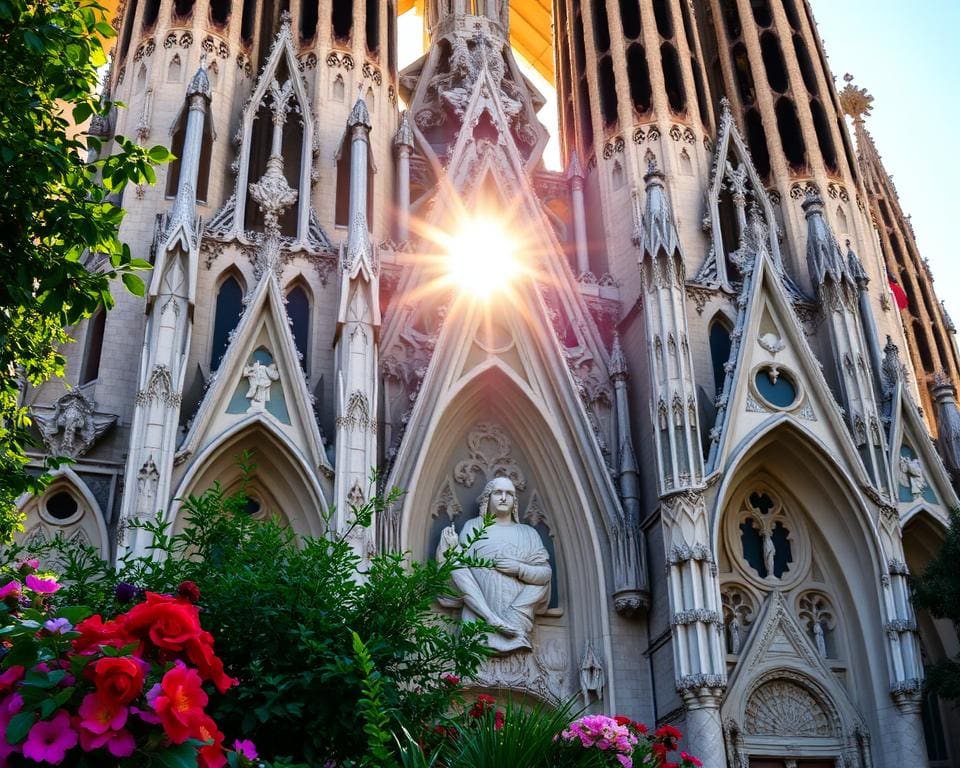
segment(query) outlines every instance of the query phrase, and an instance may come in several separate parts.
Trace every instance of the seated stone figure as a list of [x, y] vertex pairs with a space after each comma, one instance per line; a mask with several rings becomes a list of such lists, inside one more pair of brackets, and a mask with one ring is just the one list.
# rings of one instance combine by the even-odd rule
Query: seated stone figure
[[453, 524], [442, 531], [437, 558], [442, 560], [449, 549], [460, 544], [465, 546], [476, 530], [482, 526], [484, 513], [492, 514], [494, 521], [487, 529], [483, 538], [473, 543], [467, 551], [470, 555], [492, 561], [494, 567], [460, 568], [454, 572], [453, 582], [463, 597], [462, 621], [482, 619], [494, 629], [487, 637], [487, 644], [498, 653], [505, 654], [521, 649], [532, 649], [531, 635], [535, 614], [544, 612], [549, 604], [552, 573], [548, 555], [538, 532], [532, 527], [518, 522], [516, 489], [511, 479], [500, 477], [488, 482], [479, 500], [480, 516], [467, 520], [458, 536]]

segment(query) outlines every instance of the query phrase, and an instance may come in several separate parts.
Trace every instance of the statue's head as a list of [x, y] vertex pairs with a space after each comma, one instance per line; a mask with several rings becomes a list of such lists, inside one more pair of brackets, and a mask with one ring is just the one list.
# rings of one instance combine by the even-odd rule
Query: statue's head
[[497, 515], [497, 509], [492, 505], [502, 502], [509, 505], [509, 516], [515, 522], [519, 522], [518, 511], [518, 500], [515, 485], [509, 477], [496, 477], [488, 482], [478, 500], [479, 509], [481, 515], [488, 513]]

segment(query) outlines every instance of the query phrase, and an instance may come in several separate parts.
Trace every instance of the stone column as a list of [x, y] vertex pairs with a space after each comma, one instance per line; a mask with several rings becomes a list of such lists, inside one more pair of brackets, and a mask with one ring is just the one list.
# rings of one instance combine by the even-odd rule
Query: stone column
[[396, 238], [398, 242], [402, 243], [409, 240], [410, 195], [409, 189], [410, 179], [410, 159], [413, 146], [413, 134], [408, 118], [408, 114], [405, 110], [401, 117], [401, 122], [394, 140], [394, 144], [397, 158], [397, 199]]
[[723, 688], [704, 688], [681, 692], [686, 709], [686, 725], [682, 742], [684, 750], [700, 759], [704, 766], [715, 766], [721, 768], [726, 765], [726, 753], [720, 711]]
[[578, 275], [590, 271], [589, 256], [587, 241], [585, 213], [584, 186], [584, 175], [575, 149], [571, 155], [567, 171], [567, 178], [571, 191], [571, 202], [573, 218], [576, 262], [576, 271]]

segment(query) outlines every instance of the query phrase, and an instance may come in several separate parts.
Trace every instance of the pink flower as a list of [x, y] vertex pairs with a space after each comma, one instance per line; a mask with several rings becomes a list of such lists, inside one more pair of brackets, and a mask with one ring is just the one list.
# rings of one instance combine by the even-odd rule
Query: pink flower
[[18, 570], [22, 570], [35, 571], [39, 569], [40, 565], [39, 560], [35, 559], [26, 559], [19, 562], [17, 566]]
[[23, 756], [38, 762], [57, 764], [61, 763], [65, 757], [68, 750], [76, 746], [78, 742], [78, 734], [71, 726], [69, 713], [61, 709], [49, 720], [37, 722], [30, 730], [23, 746]]
[[11, 597], [17, 598], [20, 596], [21, 588], [20, 581], [12, 580], [0, 588], [0, 601]]
[[78, 710], [80, 718], [79, 723], [81, 727], [94, 734], [100, 735], [112, 731], [120, 730], [125, 725], [128, 714], [127, 708], [112, 701], [92, 693], [85, 696]]
[[25, 577], [26, 586], [33, 591], [39, 594], [52, 594], [58, 591], [61, 587], [54, 577], [45, 578], [30, 574]]
[[5, 737], [7, 727], [14, 715], [18, 713], [22, 708], [23, 704], [23, 698], [18, 694], [12, 694], [0, 701], [0, 766], [5, 766], [7, 757], [20, 751], [20, 747], [9, 744]]
[[233, 747], [234, 751], [248, 760], [258, 760], [258, 755], [254, 743], [250, 740], [234, 740]]
[[0, 693], [4, 693], [10, 691], [23, 677], [26, 669], [20, 665], [14, 665], [0, 675]]

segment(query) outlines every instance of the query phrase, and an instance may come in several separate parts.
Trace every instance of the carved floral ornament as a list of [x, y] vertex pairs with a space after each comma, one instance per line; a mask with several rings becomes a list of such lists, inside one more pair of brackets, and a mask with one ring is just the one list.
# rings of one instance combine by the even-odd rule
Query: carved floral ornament
[[811, 551], [805, 525], [798, 515], [784, 505], [780, 496], [764, 485], [757, 485], [740, 497], [739, 502], [725, 513], [723, 529], [727, 551], [735, 572], [752, 586], [766, 593], [772, 589], [788, 589], [799, 583], [810, 569]]

